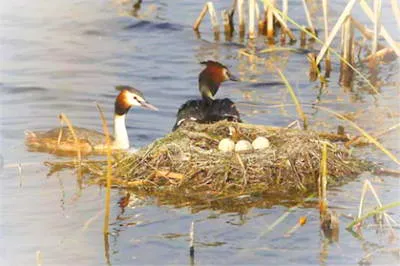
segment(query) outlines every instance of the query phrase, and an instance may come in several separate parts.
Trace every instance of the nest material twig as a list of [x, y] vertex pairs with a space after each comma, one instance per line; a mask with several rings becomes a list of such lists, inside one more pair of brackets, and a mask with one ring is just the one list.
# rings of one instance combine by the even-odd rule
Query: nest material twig
[[[260, 193], [273, 191], [274, 193], [295, 192], [301, 192], [315, 190], [320, 168], [322, 143], [330, 134], [281, 128], [235, 123], [222, 121], [214, 124], [205, 124], [189, 123], [184, 125], [176, 131], [156, 141], [136, 154], [120, 154], [114, 156], [113, 169], [113, 182], [116, 186], [134, 189], [154, 195], [167, 192], [174, 195], [196, 197], [206, 197], [210, 200], [231, 195], [238, 196], [255, 192]], [[346, 150], [333, 143], [329, 143], [327, 164], [328, 174], [328, 184], [334, 184], [344, 180], [343, 178], [357, 175], [366, 169], [366, 165], [359, 160], [351, 157]], [[219, 140], [229, 136], [229, 126], [235, 127], [240, 133], [242, 139], [253, 140], [258, 136], [264, 136], [268, 138], [271, 144], [269, 149], [244, 153], [223, 153], [217, 150]], [[82, 164], [94, 183], [105, 183], [106, 162], [95, 162]], [[104, 173], [100, 177], [101, 169]]]

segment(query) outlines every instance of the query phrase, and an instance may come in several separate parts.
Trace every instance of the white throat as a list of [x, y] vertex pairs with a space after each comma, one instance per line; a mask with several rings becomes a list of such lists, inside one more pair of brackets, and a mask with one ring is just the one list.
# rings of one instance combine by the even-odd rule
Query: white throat
[[128, 133], [127, 134], [126, 123], [126, 115], [119, 115], [115, 114], [114, 117], [114, 137], [113, 148], [116, 149], [127, 149], [130, 147]]

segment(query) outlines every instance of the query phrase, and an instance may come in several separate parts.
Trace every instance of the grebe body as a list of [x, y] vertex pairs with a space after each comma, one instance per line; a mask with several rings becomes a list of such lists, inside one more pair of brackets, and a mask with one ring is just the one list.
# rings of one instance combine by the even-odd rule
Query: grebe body
[[[107, 147], [105, 144], [105, 134], [92, 130], [80, 127], [73, 127], [76, 136], [78, 140], [78, 148], [73, 135], [68, 127], [61, 127], [45, 131], [25, 131], [26, 137], [25, 142], [29, 150], [34, 151], [40, 151], [61, 154], [67, 154], [75, 152], [79, 149], [83, 154], [96, 153], [102, 153]], [[114, 118], [114, 136], [110, 136], [112, 141], [111, 146], [112, 150], [127, 150], [130, 146], [129, 139], [126, 127], [126, 116], [131, 107], [136, 106], [140, 106], [148, 109], [157, 110], [157, 108], [147, 102], [144, 98], [143, 94], [138, 90], [129, 86], [117, 86], [116, 89], [120, 91], [115, 101]]]
[[195, 121], [199, 123], [213, 123], [222, 120], [226, 120], [238, 122], [241, 122], [240, 115], [234, 103], [229, 98], [221, 99], [216, 99], [214, 98], [222, 82], [229, 80], [235, 81], [239, 80], [229, 71], [227, 67], [220, 63], [215, 61], [200, 62], [207, 67], [199, 74], [199, 89], [202, 99], [200, 100], [190, 100], [183, 104], [178, 111], [176, 123], [173, 128], [174, 131], [186, 121]]
[[202, 99], [200, 100], [190, 100], [183, 104], [178, 111], [177, 116], [176, 122], [173, 128], [174, 131], [180, 126], [187, 121], [194, 121], [200, 123], [213, 123], [222, 120], [226, 120], [234, 122], [241, 122], [240, 115], [236, 107], [234, 102], [227, 98], [223, 99], [216, 99], [209, 103]]

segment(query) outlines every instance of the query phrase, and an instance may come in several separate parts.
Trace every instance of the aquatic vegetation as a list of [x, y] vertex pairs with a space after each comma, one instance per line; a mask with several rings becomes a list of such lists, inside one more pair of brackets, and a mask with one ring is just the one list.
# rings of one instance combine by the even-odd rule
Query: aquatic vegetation
[[[369, 168], [370, 164], [353, 157], [342, 145], [331, 142], [337, 140], [335, 134], [318, 133], [318, 132], [221, 121], [214, 124], [207, 124], [187, 123], [177, 130], [156, 141], [136, 154], [122, 153], [114, 155], [112, 166], [112, 180], [113, 186], [132, 189], [138, 193], [156, 196], [160, 193], [166, 193], [179, 197], [216, 199], [222, 196], [234, 195], [238, 196], [250, 193], [263, 193], [267, 192], [282, 193], [303, 193], [307, 191], [315, 191], [317, 180], [320, 174], [320, 164], [322, 156], [321, 147], [327, 142], [327, 158], [326, 167], [329, 174], [326, 178], [328, 185], [340, 184], [351, 179]], [[242, 139], [251, 141], [260, 136], [266, 137], [270, 143], [269, 148], [240, 153], [232, 152], [222, 152], [218, 150], [219, 141], [229, 136], [229, 127], [233, 127], [240, 132]], [[83, 172], [87, 174], [91, 183], [105, 184], [104, 176], [107, 170], [106, 162], [82, 162]]]

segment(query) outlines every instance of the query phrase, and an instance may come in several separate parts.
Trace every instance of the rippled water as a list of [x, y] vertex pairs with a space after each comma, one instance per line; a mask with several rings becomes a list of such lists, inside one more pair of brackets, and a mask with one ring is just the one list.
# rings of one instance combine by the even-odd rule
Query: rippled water
[[[117, 1], [38, 1], [14, 0], [0, 3], [0, 57], [0, 152], [4, 168], [1, 173], [0, 200], [0, 261], [2, 265], [31, 265], [37, 263], [37, 251], [44, 265], [60, 265], [64, 264], [91, 265], [108, 264], [102, 233], [104, 190], [92, 185], [79, 191], [75, 174], [69, 170], [48, 178], [44, 161], [62, 159], [48, 154], [27, 152], [23, 143], [25, 129], [48, 129], [58, 125], [57, 114], [65, 112], [75, 125], [102, 130], [95, 102], [101, 104], [111, 120], [115, 93], [113, 86], [120, 84], [133, 85], [143, 91], [147, 99], [159, 108], [160, 112], [150, 112], [142, 109], [132, 110], [128, 117], [130, 140], [139, 148], [168, 133], [175, 122], [175, 114], [180, 105], [189, 99], [198, 97], [197, 76], [202, 67], [199, 62], [208, 59], [220, 60], [241, 77], [242, 82], [224, 84], [217, 96], [231, 98], [237, 102], [246, 122], [284, 126], [297, 119], [295, 108], [277, 108], [281, 102], [291, 104], [290, 97], [276, 75], [262, 64], [250, 64], [246, 58], [238, 56], [238, 51], [247, 45], [236, 38], [231, 42], [214, 41], [207, 22], [203, 25], [201, 39], [196, 36], [190, 28], [202, 5], [196, 1], [144, 1], [138, 19], [129, 15], [129, 4], [122, 4]], [[387, 235], [377, 234], [373, 228], [365, 229], [363, 239], [357, 239], [342, 228], [349, 222], [341, 217], [340, 240], [336, 243], [327, 243], [319, 231], [319, 212], [312, 206], [297, 209], [271, 232], [262, 236], [262, 232], [285, 212], [292, 203], [288, 202], [234, 212], [207, 209], [199, 212], [189, 207], [178, 208], [163, 204], [155, 199], [137, 199], [122, 213], [116, 202], [124, 193], [114, 189], [112, 197], [112, 208], [109, 262], [114, 265], [129, 264], [189, 264], [188, 249], [188, 234], [191, 222], [196, 220], [196, 251], [195, 264], [354, 264], [372, 252], [371, 262], [375, 264], [398, 264], [398, 243], [389, 243]], [[399, 61], [380, 66], [378, 78], [382, 95], [378, 97], [371, 96], [365, 83], [357, 78], [351, 91], [338, 86], [338, 61], [333, 62], [334, 70], [327, 88], [321, 90], [318, 82], [310, 82], [308, 78], [308, 63], [304, 53], [274, 53], [266, 56], [270, 61], [283, 68], [303, 103], [310, 104], [319, 100], [319, 104], [344, 113], [356, 112], [355, 122], [370, 132], [377, 132], [399, 122]], [[365, 179], [372, 180], [383, 202], [388, 203], [398, 199], [399, 181], [392, 177], [375, 177], [365, 174], [356, 180], [342, 187], [330, 190], [328, 197], [331, 206], [339, 212], [356, 214], [361, 187]], [[342, 123], [329, 115], [307, 108], [313, 129], [335, 130], [337, 125]], [[397, 166], [372, 146], [356, 151], [361, 157], [380, 161], [391, 169]], [[399, 31], [392, 16], [389, 3], [384, 0], [383, 24], [397, 40]], [[400, 157], [398, 134], [392, 132], [381, 138], [382, 144]], [[296, 20], [305, 24], [301, 1], [290, 3], [290, 15]], [[308, 215], [308, 222], [290, 237], [283, 237], [301, 216]], [[332, 26], [346, 1], [335, 0], [331, 2], [332, 16], [330, 20]], [[222, 1], [215, 1], [218, 10], [230, 6]], [[321, 13], [316, 12], [315, 23], [322, 25]], [[362, 21], [367, 21], [358, 9], [354, 13]], [[393, 217], [399, 221], [398, 210], [392, 210]], [[16, 165], [22, 164], [21, 174]], [[361, 69], [369, 77], [368, 69]], [[265, 47], [260, 39], [258, 46]]]

